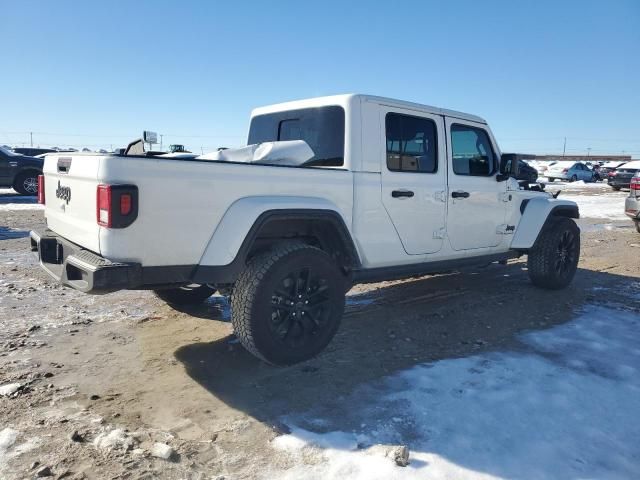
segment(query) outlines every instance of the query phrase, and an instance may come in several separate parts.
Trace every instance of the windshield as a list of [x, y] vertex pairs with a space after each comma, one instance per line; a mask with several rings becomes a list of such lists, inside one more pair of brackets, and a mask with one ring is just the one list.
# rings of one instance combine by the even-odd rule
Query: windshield
[[326, 106], [324, 107], [292, 110], [256, 116], [252, 119], [250, 128], [248, 141], [249, 145], [266, 142], [296, 140], [304, 140], [316, 155], [304, 165], [311, 166], [343, 166], [344, 160], [345, 114], [343, 108], [336, 106]]
[[11, 156], [22, 156], [2, 146], [0, 146], [0, 152], [1, 152], [6, 155]]

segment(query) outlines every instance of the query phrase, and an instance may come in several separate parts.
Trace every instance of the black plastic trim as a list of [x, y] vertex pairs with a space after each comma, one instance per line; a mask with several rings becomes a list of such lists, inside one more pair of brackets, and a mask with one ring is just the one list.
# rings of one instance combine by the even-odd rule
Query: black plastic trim
[[241, 271], [245, 268], [247, 258], [262, 228], [272, 221], [277, 220], [329, 220], [336, 228], [343, 246], [347, 252], [348, 256], [346, 268], [358, 268], [361, 264], [360, 259], [350, 234], [341, 216], [333, 210], [301, 209], [280, 209], [265, 211], [257, 218], [244, 240], [235, 258], [230, 264], [222, 266], [197, 266], [192, 279], [196, 283], [233, 283]]
[[424, 263], [366, 269], [357, 269], [353, 271], [353, 283], [369, 283], [383, 281], [395, 280], [415, 276], [425, 275], [460, 268], [484, 265], [499, 261], [503, 261], [521, 256], [523, 253], [513, 250], [504, 253], [487, 255], [457, 259], [425, 262]]

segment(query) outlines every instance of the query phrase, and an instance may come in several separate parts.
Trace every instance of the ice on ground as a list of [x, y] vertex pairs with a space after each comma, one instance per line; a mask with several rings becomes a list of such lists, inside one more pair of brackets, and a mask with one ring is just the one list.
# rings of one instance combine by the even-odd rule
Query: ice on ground
[[15, 442], [19, 432], [11, 428], [4, 428], [0, 433], [0, 454], [1, 454], [11, 447]]
[[134, 443], [133, 439], [122, 429], [117, 428], [109, 431], [104, 431], [96, 436], [93, 442], [94, 447], [101, 449], [112, 450], [117, 449], [128, 450], [132, 448]]
[[[640, 317], [636, 312], [600, 307], [589, 307], [572, 322], [544, 331], [528, 333], [521, 338], [528, 349], [524, 352], [491, 353], [421, 365], [392, 376], [366, 394], [359, 392], [326, 408], [341, 414], [322, 416], [313, 412], [287, 419], [292, 428], [291, 434], [278, 437], [272, 442], [274, 449], [288, 460], [284, 465], [294, 465], [286, 470], [265, 472], [265, 477], [320, 479], [396, 479], [583, 478], [635, 478], [640, 470], [640, 349], [636, 344]], [[408, 467], [399, 467], [389, 458], [370, 456], [368, 446], [379, 444], [407, 444], [411, 452]], [[322, 425], [320, 432], [312, 425]]]
[[153, 446], [150, 453], [154, 457], [163, 459], [168, 460], [174, 455], [174, 450], [168, 444], [156, 442]]
[[19, 383], [9, 383], [11, 384], [7, 384], [0, 386], [0, 396], [7, 396], [11, 395], [16, 392], [21, 388], [21, 384]]

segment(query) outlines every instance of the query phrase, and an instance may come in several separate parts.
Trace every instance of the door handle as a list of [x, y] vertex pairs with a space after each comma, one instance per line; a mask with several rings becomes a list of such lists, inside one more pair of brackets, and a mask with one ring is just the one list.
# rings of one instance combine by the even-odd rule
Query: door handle
[[413, 191], [405, 190], [393, 190], [391, 194], [393, 198], [400, 198], [405, 197], [409, 198], [414, 196], [414, 192]]
[[470, 194], [469, 192], [461, 191], [455, 191], [450, 195], [454, 198], [469, 198]]

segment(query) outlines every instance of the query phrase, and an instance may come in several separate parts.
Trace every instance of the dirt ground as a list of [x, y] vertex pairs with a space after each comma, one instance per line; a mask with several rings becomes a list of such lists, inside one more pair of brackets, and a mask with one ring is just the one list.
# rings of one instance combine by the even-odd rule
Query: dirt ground
[[[100, 478], [251, 479], [267, 476], [272, 469], [286, 469], [290, 458], [270, 445], [271, 440], [289, 429], [282, 418], [318, 408], [348, 431], [347, 419], [337, 401], [357, 392], [375, 396], [377, 384], [389, 375], [421, 363], [471, 355], [481, 351], [528, 348], [516, 339], [523, 331], [544, 329], [569, 321], [582, 304], [629, 300], [619, 293], [637, 284], [640, 275], [640, 237], [629, 221], [606, 222], [601, 219], [581, 219], [582, 251], [579, 270], [571, 287], [561, 291], [542, 291], [529, 284], [525, 258], [500, 265], [402, 281], [357, 286], [350, 292], [341, 329], [324, 354], [308, 362], [287, 368], [268, 367], [245, 351], [232, 334], [227, 299], [216, 295], [201, 307], [180, 311], [168, 307], [149, 292], [124, 291], [103, 296], [88, 296], [53, 283], [39, 267], [28, 247], [28, 230], [44, 228], [42, 211], [28, 208], [30, 202], [2, 193], [0, 204], [25, 203], [25, 210], [0, 209], [0, 385], [18, 384], [16, 392], [0, 397], [0, 459], [0, 479], [21, 479], [49, 473], [55, 478]], [[150, 455], [156, 442], [169, 445], [172, 450], [169, 460]]]

